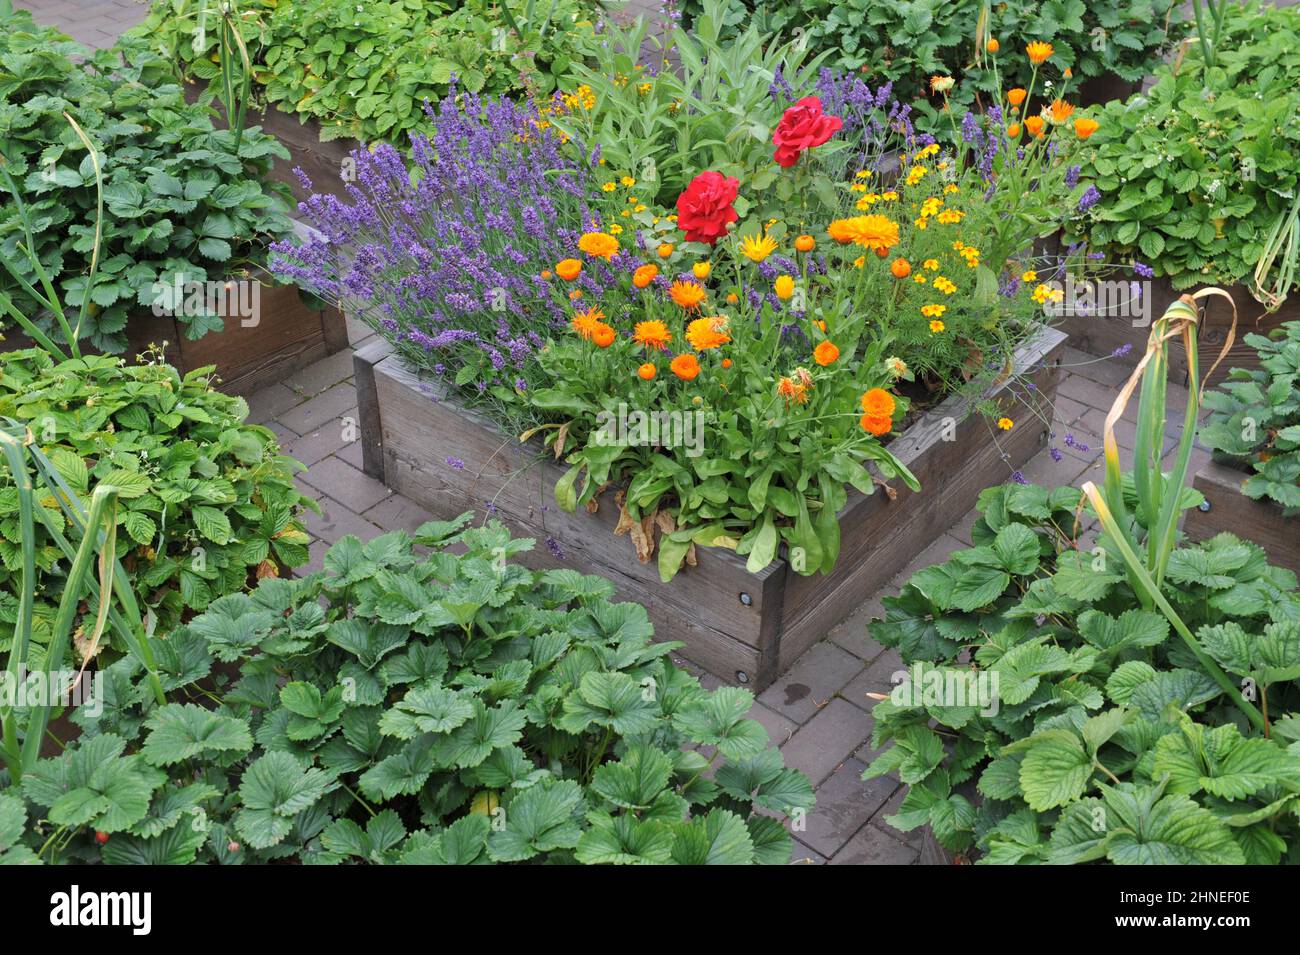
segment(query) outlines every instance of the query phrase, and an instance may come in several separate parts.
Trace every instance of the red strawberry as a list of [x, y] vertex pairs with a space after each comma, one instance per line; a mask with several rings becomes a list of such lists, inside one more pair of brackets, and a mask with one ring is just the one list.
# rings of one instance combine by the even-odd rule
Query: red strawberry
[[101, 831], [96, 831], [95, 836], [96, 841], [101, 845], [106, 844], [109, 840], [110, 837], [108, 833]]

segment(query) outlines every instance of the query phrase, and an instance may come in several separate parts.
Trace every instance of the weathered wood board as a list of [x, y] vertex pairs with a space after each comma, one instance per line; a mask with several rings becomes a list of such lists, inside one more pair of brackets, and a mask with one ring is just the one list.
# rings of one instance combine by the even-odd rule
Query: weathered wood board
[[1225, 531], [1262, 546], [1268, 554], [1271, 562], [1300, 573], [1300, 517], [1284, 518], [1282, 507], [1274, 502], [1254, 500], [1241, 493], [1241, 486], [1249, 475], [1217, 461], [1211, 461], [1195, 475], [1193, 486], [1205, 496], [1209, 510], [1194, 509], [1185, 513], [1184, 530], [1191, 539], [1201, 541]]
[[[700, 548], [697, 566], [684, 568], [668, 585], [660, 581], [655, 563], [639, 564], [628, 539], [611, 534], [618, 515], [611, 491], [601, 495], [596, 513], [565, 513], [554, 504], [553, 488], [564, 470], [538, 441], [523, 445], [482, 415], [461, 405], [442, 386], [421, 380], [381, 345], [361, 350], [355, 357], [366, 471], [442, 518], [471, 509], [493, 513], [514, 530], [539, 540], [529, 560], [540, 566], [566, 566], [612, 578], [622, 598], [646, 605], [660, 639], [683, 641], [683, 655], [727, 680], [765, 688], [806, 649], [899, 570], [972, 506], [982, 488], [1000, 483], [1046, 443], [1046, 432], [1024, 408], [1024, 401], [1048, 403], [1055, 394], [1066, 335], [1048, 329], [1016, 354], [1018, 425], [1006, 436], [993, 431], [981, 417], [967, 415], [969, 402], [954, 396], [921, 418], [894, 441], [890, 448], [916, 473], [924, 488], [918, 496], [900, 488], [894, 501], [882, 491], [867, 497], [853, 492], [840, 516], [843, 543], [839, 561], [831, 575], [799, 576], [783, 558], [756, 574], [747, 572], [744, 559], [725, 549]], [[1003, 381], [986, 394], [1011, 406], [1011, 385]]]

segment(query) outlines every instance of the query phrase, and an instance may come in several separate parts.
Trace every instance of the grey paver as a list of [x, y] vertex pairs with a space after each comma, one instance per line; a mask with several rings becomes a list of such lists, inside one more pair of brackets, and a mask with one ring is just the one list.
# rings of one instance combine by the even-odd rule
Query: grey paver
[[397, 494], [393, 494], [364, 512], [363, 516], [386, 531], [401, 530], [411, 533], [424, 523], [433, 519], [434, 515], [410, 500]]
[[309, 467], [299, 480], [336, 500], [345, 500], [358, 512], [364, 512], [392, 494], [390, 489], [345, 462], [333, 457], [328, 457]]
[[897, 840], [872, 824], [867, 824], [829, 861], [833, 865], [911, 865], [917, 861], [919, 854], [916, 849]]
[[862, 668], [862, 660], [830, 641], [823, 641], [816, 644], [801, 656], [785, 674], [760, 695], [759, 701], [798, 723], [804, 723], [843, 686], [851, 680]]
[[873, 721], [865, 711], [837, 697], [816, 713], [782, 748], [786, 764], [807, 774], [815, 786], [828, 776], [858, 748], [861, 742], [869, 737]]
[[800, 840], [824, 856], [832, 857], [874, 816], [890, 797], [899, 784], [891, 780], [880, 777], [865, 782], [860, 778], [865, 766], [856, 759], [848, 759], [818, 788], [816, 805], [807, 813], [804, 830], [797, 834]]
[[[348, 410], [356, 407], [357, 403], [355, 387], [350, 382], [335, 385], [316, 396], [282, 413], [278, 413], [273, 416], [298, 434], [305, 434], [324, 426], [338, 417]], [[295, 396], [295, 401], [300, 401], [301, 397]], [[289, 388], [284, 389], [294, 394]]]
[[348, 534], [355, 535], [363, 540], [367, 540], [381, 533], [381, 529], [343, 505], [322, 496], [319, 500], [321, 511], [318, 515], [308, 511], [304, 516], [304, 524], [309, 533], [314, 537], [332, 544]]

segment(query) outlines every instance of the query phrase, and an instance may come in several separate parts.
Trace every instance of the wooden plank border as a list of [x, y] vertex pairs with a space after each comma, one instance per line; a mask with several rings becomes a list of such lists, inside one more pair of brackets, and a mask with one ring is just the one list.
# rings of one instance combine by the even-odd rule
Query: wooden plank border
[[1241, 492], [1241, 486], [1250, 475], [1218, 461], [1211, 461], [1197, 472], [1192, 485], [1206, 497], [1205, 510], [1195, 509], [1185, 512], [1184, 531], [1192, 540], [1201, 541], [1225, 531], [1262, 546], [1268, 554], [1271, 562], [1300, 573], [1300, 517], [1287, 518], [1283, 516], [1283, 508], [1275, 502], [1251, 499]]

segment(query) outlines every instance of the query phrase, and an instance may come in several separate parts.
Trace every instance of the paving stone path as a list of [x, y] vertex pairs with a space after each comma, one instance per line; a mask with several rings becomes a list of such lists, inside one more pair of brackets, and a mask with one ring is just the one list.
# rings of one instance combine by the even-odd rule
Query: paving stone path
[[[866, 624], [881, 613], [881, 599], [896, 592], [914, 572], [970, 544], [970, 530], [977, 515], [973, 510], [939, 537], [877, 593], [863, 595], [859, 609], [804, 654], [780, 680], [760, 695], [752, 713], [781, 747], [787, 763], [807, 773], [816, 787], [817, 804], [796, 836], [796, 862], [808, 864], [912, 864], [919, 859], [919, 833], [901, 834], [883, 820], [896, 810], [904, 791], [894, 777], [863, 783], [858, 777], [877, 752], [870, 746], [872, 693], [888, 693], [890, 674], [903, 667], [896, 652], [884, 649], [867, 635]], [[250, 418], [280, 434], [284, 451], [307, 466], [298, 479], [303, 491], [320, 502], [322, 512], [305, 520], [313, 539], [309, 570], [318, 570], [328, 545], [351, 533], [364, 539], [392, 529], [413, 530], [433, 515], [362, 473], [360, 442], [345, 439], [354, 433], [357, 414], [351, 349], [347, 349], [250, 396]], [[1063, 453], [1057, 462], [1045, 448], [1022, 469], [1027, 481], [1048, 486], [1076, 485], [1087, 479], [1100, 480], [1101, 428], [1116, 391], [1130, 371], [1119, 363], [1067, 348], [1066, 371], [1056, 404], [1055, 444]], [[103, 46], [144, 17], [144, 6], [131, 0], [30, 0], [24, 6], [89, 45]], [[1134, 401], [1116, 433], [1124, 451], [1132, 447]], [[349, 318], [349, 337], [354, 348], [371, 339], [374, 333], [360, 321]], [[1186, 390], [1170, 386], [1171, 405], [1185, 408]], [[723, 685], [723, 679], [691, 666], [708, 687]], [[1209, 458], [1208, 452], [1197, 447], [1190, 466], [1193, 473]], [[1177, 424], [1168, 436], [1168, 450], [1177, 440]], [[1074, 448], [1064, 445], [1065, 434], [1074, 434]]]

